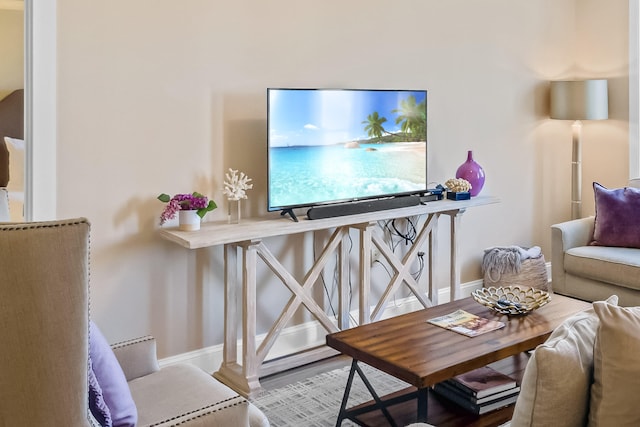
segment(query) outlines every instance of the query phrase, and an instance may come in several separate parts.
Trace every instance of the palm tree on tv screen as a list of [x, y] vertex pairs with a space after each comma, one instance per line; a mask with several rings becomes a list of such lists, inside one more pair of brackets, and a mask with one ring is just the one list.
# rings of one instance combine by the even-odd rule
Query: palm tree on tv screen
[[380, 140], [383, 133], [387, 133], [382, 125], [388, 120], [384, 117], [380, 117], [378, 112], [373, 112], [367, 116], [367, 120], [362, 121], [362, 124], [366, 124], [364, 129], [367, 133], [369, 137], [374, 137], [378, 140]]
[[400, 101], [400, 108], [391, 111], [399, 115], [396, 118], [395, 123], [401, 125], [401, 131], [406, 134], [410, 134], [415, 138], [420, 139], [424, 137], [425, 133], [426, 120], [425, 101], [417, 103], [414, 96], [410, 95], [407, 99]]

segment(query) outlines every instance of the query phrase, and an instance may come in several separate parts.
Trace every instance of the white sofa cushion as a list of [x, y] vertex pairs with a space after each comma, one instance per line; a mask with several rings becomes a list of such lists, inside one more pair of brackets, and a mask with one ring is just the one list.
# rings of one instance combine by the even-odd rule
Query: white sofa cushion
[[591, 403], [589, 417], [589, 427], [601, 427], [614, 426], [618, 427], [633, 426], [640, 426], [640, 407], [639, 403], [640, 389], [640, 364], [637, 359], [640, 352], [640, 307], [619, 307], [603, 302], [596, 302], [593, 307], [599, 319], [600, 325], [596, 336], [594, 354], [594, 382], [591, 388]]
[[[590, 308], [569, 318], [554, 331], [545, 343], [537, 347], [526, 367], [512, 421], [512, 427], [535, 426], [553, 426], [580, 427], [585, 426], [589, 411], [589, 394], [593, 376], [593, 348], [599, 321], [594, 309]], [[617, 296], [611, 296], [607, 301], [611, 304], [617, 304]]]

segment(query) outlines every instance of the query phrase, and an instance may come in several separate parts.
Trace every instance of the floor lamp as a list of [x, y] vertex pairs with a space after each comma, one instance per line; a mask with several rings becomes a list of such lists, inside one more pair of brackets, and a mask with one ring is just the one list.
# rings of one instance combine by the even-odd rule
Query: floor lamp
[[562, 120], [574, 120], [573, 127], [571, 190], [571, 219], [581, 218], [582, 187], [581, 144], [582, 120], [603, 120], [608, 119], [608, 87], [607, 80], [576, 80], [572, 81], [552, 81], [550, 91], [550, 118]]

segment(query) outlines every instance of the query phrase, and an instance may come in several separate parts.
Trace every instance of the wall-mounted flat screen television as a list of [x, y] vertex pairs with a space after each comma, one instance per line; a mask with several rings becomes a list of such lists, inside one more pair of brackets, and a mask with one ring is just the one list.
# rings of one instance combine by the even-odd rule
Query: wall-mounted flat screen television
[[313, 89], [269, 88], [267, 92], [268, 162], [268, 211], [290, 210], [297, 208], [370, 199], [396, 197], [427, 192], [427, 90], [337, 89]]

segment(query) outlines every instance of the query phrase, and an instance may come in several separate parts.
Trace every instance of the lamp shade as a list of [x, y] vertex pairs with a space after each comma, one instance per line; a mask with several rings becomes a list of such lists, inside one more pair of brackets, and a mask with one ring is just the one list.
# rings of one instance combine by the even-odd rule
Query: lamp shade
[[552, 81], [550, 93], [550, 117], [553, 119], [568, 120], [603, 120], [608, 119], [608, 87], [607, 80], [600, 80]]

